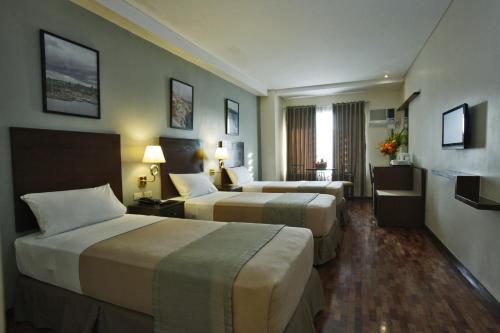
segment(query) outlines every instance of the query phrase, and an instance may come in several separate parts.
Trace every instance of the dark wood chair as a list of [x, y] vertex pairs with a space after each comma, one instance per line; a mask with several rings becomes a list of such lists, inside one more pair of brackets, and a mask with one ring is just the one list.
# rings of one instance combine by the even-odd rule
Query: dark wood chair
[[344, 164], [343, 167], [338, 170], [338, 172], [337, 179], [344, 182], [345, 197], [348, 198], [352, 198], [354, 194], [354, 178], [352, 170], [352, 166], [348, 164]]
[[425, 198], [426, 176], [426, 170], [421, 168], [413, 167], [375, 167], [373, 170], [374, 179], [375, 207], [375, 215], [379, 226], [384, 227], [421, 227], [424, 225], [425, 213]]
[[291, 164], [287, 166], [287, 180], [292, 181], [297, 181], [306, 179], [305, 168], [303, 164]]
[[373, 167], [370, 162], [369, 165], [369, 170], [371, 187], [372, 201], [372, 208], [375, 214], [375, 207], [376, 197], [374, 183]]

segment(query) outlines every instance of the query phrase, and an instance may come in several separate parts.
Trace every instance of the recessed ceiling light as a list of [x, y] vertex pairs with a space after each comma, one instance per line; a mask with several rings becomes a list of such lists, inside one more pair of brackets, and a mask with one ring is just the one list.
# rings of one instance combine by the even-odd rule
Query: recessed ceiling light
[[388, 78], [389, 76], [390, 75], [386, 74], [385, 73], [384, 78]]

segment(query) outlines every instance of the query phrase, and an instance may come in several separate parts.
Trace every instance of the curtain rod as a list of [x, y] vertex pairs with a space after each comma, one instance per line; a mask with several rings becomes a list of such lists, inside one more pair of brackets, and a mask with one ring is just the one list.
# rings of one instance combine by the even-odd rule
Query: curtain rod
[[[370, 102], [371, 101], [362, 100], [360, 101], [345, 102], [333, 103], [321, 105], [314, 105], [318, 108], [328, 107], [332, 106], [332, 104], [352, 103], [359, 102], [364, 102], [365, 104], [369, 104]], [[290, 105], [290, 108], [291, 107], [298, 106], [296, 107], [303, 106], [308, 106], [306, 105]], [[285, 110], [288, 106], [283, 106], [282, 109]], [[311, 105], [310, 103], [309, 105]]]

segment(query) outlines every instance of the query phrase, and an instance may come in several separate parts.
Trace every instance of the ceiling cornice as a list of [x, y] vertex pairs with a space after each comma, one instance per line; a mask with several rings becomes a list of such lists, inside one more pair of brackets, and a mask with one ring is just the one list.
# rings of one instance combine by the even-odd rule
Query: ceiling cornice
[[301, 97], [324, 96], [357, 91], [363, 89], [393, 85], [402, 84], [405, 78], [401, 78], [392, 78], [376, 80], [370, 80], [347, 82], [319, 85], [300, 87], [290, 88], [275, 90], [276, 95], [283, 97], [295, 97], [299, 96]]
[[73, 2], [90, 11], [147, 40], [160, 47], [246, 90], [258, 96], [267, 96], [267, 88], [264, 84], [201, 48], [174, 31], [139, 10], [125, 1], [121, 0], [70, 0]]

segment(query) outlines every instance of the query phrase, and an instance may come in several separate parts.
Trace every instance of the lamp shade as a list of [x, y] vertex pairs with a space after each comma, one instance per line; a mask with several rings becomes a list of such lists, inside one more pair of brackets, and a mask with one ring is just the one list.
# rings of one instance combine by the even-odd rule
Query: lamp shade
[[229, 158], [229, 155], [227, 149], [224, 147], [218, 147], [215, 152], [215, 158], [218, 160], [225, 160]]
[[166, 163], [165, 159], [161, 146], [157, 146], [151, 145], [146, 147], [142, 161], [144, 163]]

